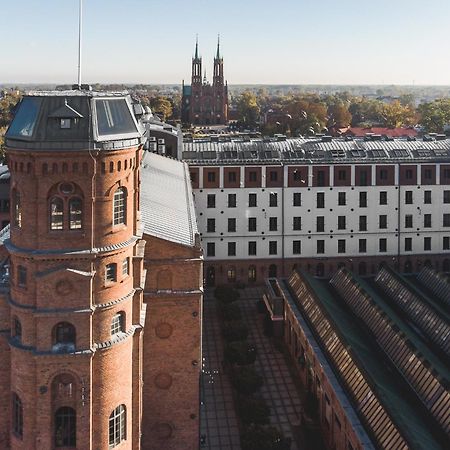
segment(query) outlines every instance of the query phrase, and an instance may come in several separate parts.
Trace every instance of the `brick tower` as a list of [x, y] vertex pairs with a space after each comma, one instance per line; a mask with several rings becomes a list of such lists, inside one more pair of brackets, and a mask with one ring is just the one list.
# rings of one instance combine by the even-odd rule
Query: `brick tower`
[[130, 98], [122, 94], [93, 93], [89, 89], [31, 94], [24, 97], [6, 136], [8, 163], [11, 173], [12, 216], [10, 239], [4, 243], [9, 255], [10, 292], [2, 291], [0, 301], [0, 330], [11, 329], [8, 352], [1, 346], [10, 361], [0, 366], [0, 397], [4, 405], [0, 409], [0, 447], [21, 450], [69, 448], [86, 450], [125, 449], [140, 449], [142, 374], [142, 328], [145, 318], [142, 289], [144, 280], [143, 261], [144, 245], [139, 236], [139, 172], [143, 135], [133, 114]]

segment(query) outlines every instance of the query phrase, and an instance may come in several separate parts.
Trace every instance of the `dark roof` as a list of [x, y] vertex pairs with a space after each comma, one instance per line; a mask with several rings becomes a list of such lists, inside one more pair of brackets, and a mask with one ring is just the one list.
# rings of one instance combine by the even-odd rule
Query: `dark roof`
[[124, 93], [98, 92], [79, 90], [65, 91], [33, 92], [25, 95], [18, 106], [14, 117], [6, 133], [6, 147], [26, 150], [30, 149], [61, 150], [74, 150], [94, 148], [107, 149], [121, 148], [138, 145], [143, 137], [143, 131], [136, 119], [133, 112], [131, 98]]

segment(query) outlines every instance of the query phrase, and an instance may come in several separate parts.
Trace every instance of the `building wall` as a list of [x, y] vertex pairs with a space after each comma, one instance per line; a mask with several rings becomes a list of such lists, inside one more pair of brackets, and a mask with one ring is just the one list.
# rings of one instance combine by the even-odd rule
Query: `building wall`
[[[190, 168], [194, 180], [193, 184], [198, 223], [205, 255], [205, 273], [211, 265], [222, 266], [222, 274], [232, 264], [246, 272], [251, 261], [260, 270], [267, 270], [271, 264], [276, 264], [279, 274], [291, 269], [293, 264], [309, 265], [315, 273], [317, 264], [324, 264], [326, 273], [329, 262], [355, 265], [365, 261], [368, 267], [379, 261], [387, 261], [403, 270], [415, 270], [427, 260], [442, 267], [443, 260], [449, 258], [450, 250], [446, 242], [450, 239], [450, 225], [444, 222], [444, 214], [450, 214], [450, 203], [444, 203], [444, 191], [450, 193], [450, 180], [443, 176], [446, 165], [417, 164], [310, 166], [285, 165], [281, 166], [246, 166], [238, 170], [230, 166], [203, 167], [192, 164]], [[256, 242], [256, 255], [249, 255], [249, 242]], [[236, 231], [229, 231], [228, 219], [236, 219]], [[256, 231], [249, 231], [249, 218], [256, 221]], [[249, 194], [256, 194], [256, 207], [250, 204]], [[366, 206], [360, 206], [360, 195], [367, 195]], [[230, 194], [236, 198], [236, 207], [230, 206]], [[229, 243], [235, 243], [235, 254], [229, 253]], [[360, 215], [365, 217], [366, 229], [360, 226]], [[324, 197], [323, 207], [319, 207], [318, 195]], [[318, 220], [323, 220], [323, 231], [318, 231]], [[270, 199], [276, 196], [276, 206], [271, 206]], [[294, 195], [301, 196], [298, 204], [294, 203]], [[425, 203], [425, 195], [430, 195], [431, 203]], [[386, 202], [382, 205], [379, 198], [386, 195]], [[343, 204], [339, 204], [339, 196], [345, 196]], [[239, 187], [232, 182], [237, 175]], [[214, 244], [214, 255], [208, 251], [208, 243], [210, 250]], [[431, 227], [427, 222], [431, 214]], [[366, 179], [361, 178], [363, 171]]]
[[147, 309], [144, 338], [144, 378], [143, 401], [144, 403], [142, 449], [198, 449], [199, 428], [200, 374], [202, 361], [201, 338], [202, 308], [202, 264], [201, 249], [197, 247], [189, 247], [165, 241], [148, 235], [143, 235], [146, 241], [145, 254], [145, 265], [147, 272], [144, 297]]

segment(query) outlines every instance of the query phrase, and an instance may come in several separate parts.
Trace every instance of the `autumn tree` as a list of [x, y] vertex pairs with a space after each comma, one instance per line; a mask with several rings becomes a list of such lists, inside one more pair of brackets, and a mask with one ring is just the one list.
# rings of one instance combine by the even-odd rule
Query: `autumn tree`
[[149, 99], [151, 100], [149, 102], [153, 113], [157, 114], [161, 119], [163, 121], [164, 121], [171, 117], [173, 109], [172, 104], [169, 98], [165, 96], [160, 95]]
[[13, 112], [15, 105], [20, 101], [21, 95], [17, 92], [12, 92], [10, 93], [6, 93], [0, 100], [0, 159], [3, 160], [5, 151], [4, 144], [4, 136], [9, 125], [13, 117]]
[[403, 125], [411, 125], [414, 123], [415, 113], [414, 109], [409, 105], [404, 105], [398, 100], [396, 100], [391, 103], [383, 105], [381, 112], [382, 112], [383, 124], [387, 127], [391, 128], [395, 128], [399, 127]]
[[257, 98], [255, 94], [249, 91], [245, 91], [237, 97], [236, 102], [236, 107], [238, 114], [239, 121], [245, 126], [252, 128], [256, 126], [259, 121], [260, 111], [260, 107], [258, 103]]
[[443, 133], [445, 125], [450, 124], [450, 98], [445, 98], [443, 99], [438, 99], [428, 103], [424, 103], [418, 106], [418, 111], [420, 118], [420, 124], [425, 128], [427, 132]]

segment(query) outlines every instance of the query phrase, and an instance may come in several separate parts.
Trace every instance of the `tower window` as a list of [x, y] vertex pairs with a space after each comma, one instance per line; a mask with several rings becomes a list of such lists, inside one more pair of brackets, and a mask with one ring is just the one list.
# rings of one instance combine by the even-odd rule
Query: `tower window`
[[71, 127], [71, 120], [69, 118], [63, 119], [65, 118], [61, 118], [60, 121], [60, 128], [63, 129], [70, 129]]
[[21, 438], [23, 437], [23, 409], [22, 402], [19, 396], [15, 392], [12, 395], [12, 430], [15, 435]]
[[114, 192], [113, 219], [113, 224], [115, 225], [126, 224], [126, 192], [125, 188], [119, 188]]
[[124, 320], [124, 312], [120, 312], [115, 315], [114, 316], [111, 322], [111, 334], [112, 336], [120, 332], [124, 332], [125, 327]]
[[20, 343], [22, 339], [22, 329], [21, 322], [16, 318], [14, 318], [13, 322], [13, 326], [12, 330], [13, 332], [13, 336], [16, 340], [16, 341]]
[[129, 258], [125, 258], [122, 262], [122, 276], [128, 276], [129, 274]]
[[107, 283], [114, 282], [118, 281], [117, 280], [117, 265], [116, 263], [112, 263], [107, 265], [106, 266], [105, 279]]
[[27, 283], [27, 271], [26, 267], [19, 265], [17, 269], [17, 278], [18, 286], [22, 287], [26, 287]]
[[64, 221], [63, 204], [63, 200], [59, 197], [53, 197], [50, 204], [50, 226], [51, 230], [62, 230]]
[[109, 418], [109, 449], [113, 448], [119, 445], [122, 441], [126, 439], [126, 409], [125, 405], [121, 405], [114, 409]]
[[21, 196], [19, 192], [20, 191], [14, 190], [12, 195], [13, 203], [13, 215], [14, 225], [20, 228], [22, 223], [22, 215], [21, 200]]
[[71, 324], [67, 322], [61, 322], [56, 325], [53, 330], [53, 350], [58, 351], [74, 351], [76, 343], [76, 334], [75, 327]]
[[76, 447], [76, 414], [74, 409], [69, 407], [62, 407], [56, 410], [54, 424], [55, 422], [54, 439], [56, 448], [65, 447]]
[[74, 197], [69, 200], [69, 225], [70, 229], [82, 229], [82, 199], [78, 197]]

